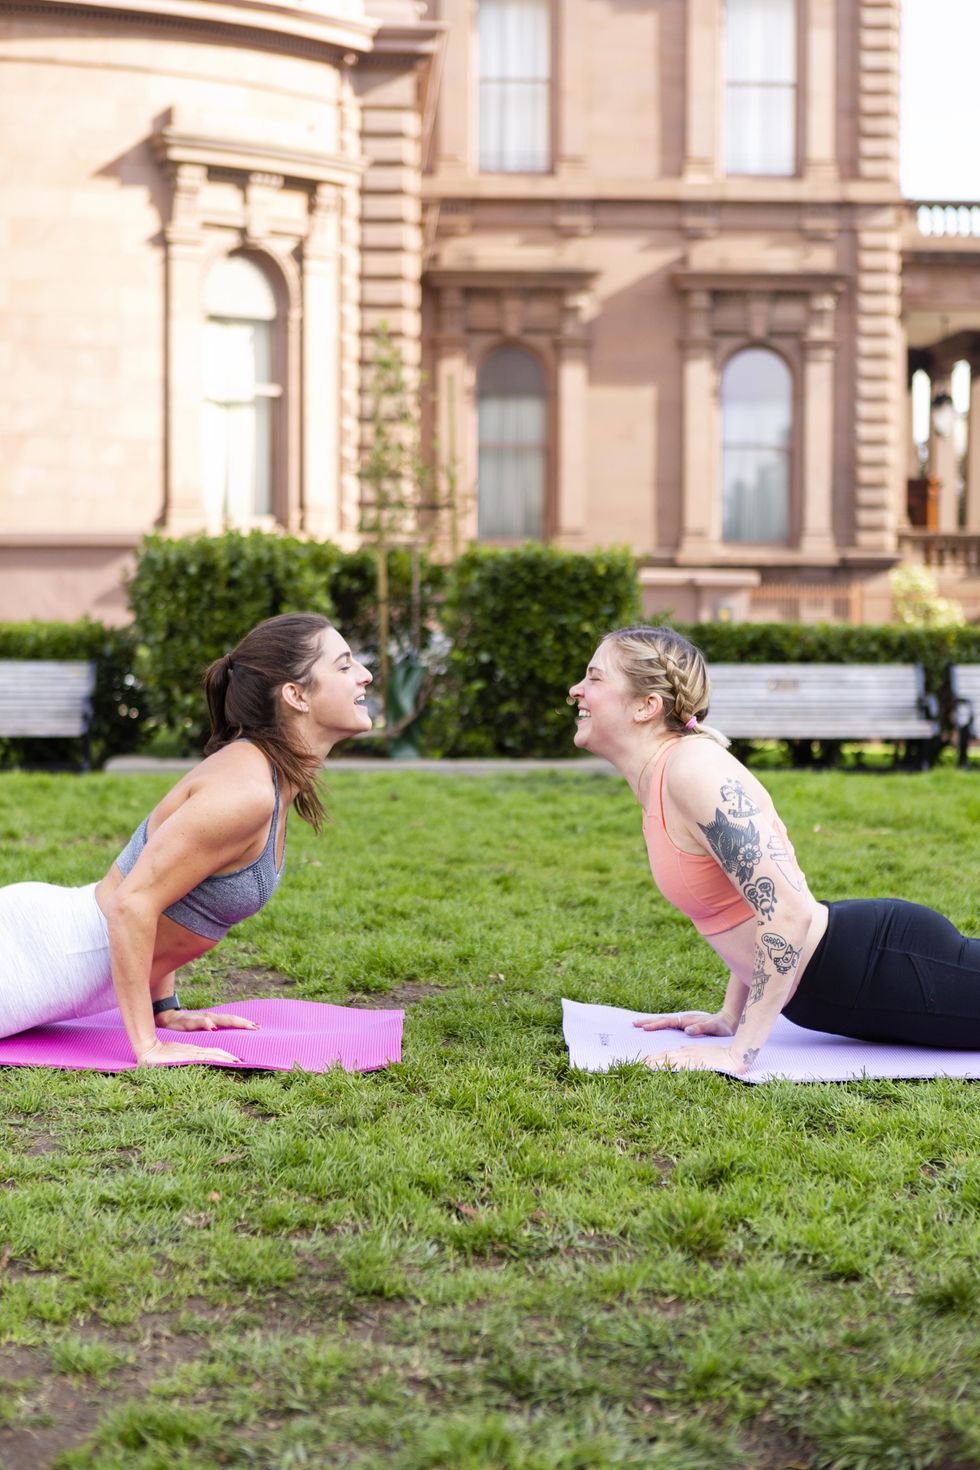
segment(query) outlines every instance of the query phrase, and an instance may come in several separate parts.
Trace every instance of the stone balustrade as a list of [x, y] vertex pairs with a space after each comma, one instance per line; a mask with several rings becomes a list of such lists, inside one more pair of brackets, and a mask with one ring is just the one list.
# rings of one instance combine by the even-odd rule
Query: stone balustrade
[[952, 241], [980, 241], [980, 203], [962, 202], [921, 202], [909, 204], [910, 217], [914, 222], [914, 232], [923, 240], [941, 242], [945, 245]]
[[941, 533], [918, 530], [904, 530], [899, 533], [899, 542], [903, 556], [919, 561], [934, 569], [953, 571], [967, 577], [980, 577], [980, 532], [970, 531]]

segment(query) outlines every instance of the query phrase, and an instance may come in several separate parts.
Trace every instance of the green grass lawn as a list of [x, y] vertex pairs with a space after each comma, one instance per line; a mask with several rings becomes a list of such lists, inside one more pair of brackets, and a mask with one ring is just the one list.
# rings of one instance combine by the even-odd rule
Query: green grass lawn
[[[409, 774], [338, 775], [329, 782], [330, 826], [320, 839], [292, 820], [286, 879], [272, 904], [186, 973], [180, 991], [191, 1004], [282, 993], [334, 1002], [406, 1006], [404, 1062], [374, 1075], [239, 1074], [196, 1068], [105, 1076], [16, 1069], [0, 1071], [0, 1466], [20, 1467], [335, 1467], [388, 1470], [586, 1470], [628, 1465], [663, 1470], [912, 1470], [980, 1465], [980, 1159], [980, 1087], [954, 1081], [751, 1087], [715, 1074], [667, 1075], [632, 1066], [600, 1078], [570, 1072], [560, 1030], [559, 996], [651, 1009], [715, 1003], [723, 976], [712, 951], [662, 902], [649, 877], [636, 809], [623, 782], [575, 772], [471, 779]], [[817, 896], [899, 895], [940, 906], [967, 932], [980, 933], [979, 772], [941, 768], [927, 775], [773, 771], [766, 776]], [[0, 879], [83, 883], [98, 877], [167, 782], [154, 776], [0, 776]]]

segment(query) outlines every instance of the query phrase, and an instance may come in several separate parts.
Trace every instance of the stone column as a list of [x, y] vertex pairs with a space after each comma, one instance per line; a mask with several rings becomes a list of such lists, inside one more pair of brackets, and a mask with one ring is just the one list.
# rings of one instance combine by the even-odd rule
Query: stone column
[[555, 101], [552, 110], [555, 123], [553, 146], [555, 170], [566, 177], [583, 174], [586, 168], [586, 109], [582, 103], [588, 92], [588, 46], [584, 31], [587, 0], [565, 0], [564, 4], [557, 8], [553, 29], [556, 39], [553, 67], [553, 93]]
[[[902, 386], [907, 363], [901, 326], [901, 248], [898, 210], [892, 206], [855, 206], [857, 268], [856, 285], [856, 335], [854, 339], [855, 477], [853, 504], [853, 542], [855, 549], [874, 556], [895, 556], [896, 530], [907, 491], [902, 433]], [[879, 426], [873, 431], [864, 426], [871, 423]]]
[[562, 543], [584, 538], [587, 516], [588, 474], [588, 335], [584, 320], [588, 304], [587, 292], [568, 292], [563, 300], [561, 332], [556, 340], [558, 414], [555, 534]]
[[970, 360], [970, 396], [968, 425], [965, 503], [965, 530], [975, 535], [980, 534], [980, 360]]
[[914, 436], [914, 400], [912, 379], [915, 374], [909, 373], [906, 399], [906, 414], [905, 437], [907, 456], [907, 475], [909, 479], [918, 479], [921, 474], [921, 465], [919, 455], [919, 449]]
[[475, 120], [478, 104], [474, 101], [478, 88], [478, 79], [474, 62], [476, 54], [475, 36], [477, 13], [474, 0], [444, 0], [437, 13], [448, 31], [440, 87], [440, 102], [436, 119], [436, 166], [441, 177], [467, 178], [476, 168]]
[[[954, 438], [952, 430], [942, 435], [937, 428], [937, 413], [934, 406], [930, 415], [928, 454], [928, 473], [935, 476], [938, 482], [938, 532], [943, 533], [955, 532], [958, 528], [958, 478]], [[931, 381], [931, 395], [933, 406], [938, 399], [949, 398], [951, 407], [951, 368], [944, 366], [933, 373]]]
[[170, 534], [184, 534], [203, 530], [205, 516], [202, 493], [201, 460], [202, 344], [201, 279], [204, 238], [199, 206], [199, 195], [207, 181], [207, 167], [182, 163], [173, 170], [172, 214], [164, 232], [166, 247], [166, 304], [165, 485], [164, 526]]
[[339, 480], [340, 456], [339, 416], [340, 402], [339, 345], [340, 340], [338, 250], [338, 204], [333, 186], [319, 185], [311, 198], [302, 258], [302, 284], [304, 319], [302, 343], [302, 528], [323, 539], [335, 537], [340, 528]]
[[717, 0], [688, 0], [685, 6], [686, 26], [686, 130], [683, 178], [689, 182], [710, 182], [716, 180], [720, 171], [718, 148], [720, 113], [723, 103], [723, 82], [721, 60], [720, 7]]
[[[832, 556], [835, 549], [833, 514], [835, 351], [833, 320], [836, 298], [832, 293], [814, 293], [810, 299], [809, 321], [804, 343], [802, 506], [800, 551], [816, 557]], [[865, 434], [875, 437], [887, 432], [887, 426], [873, 420], [858, 422], [859, 443]]]
[[836, 182], [838, 173], [835, 124], [837, 109], [836, 60], [837, 29], [836, 14], [836, 0], [809, 0], [805, 10], [806, 15], [804, 95], [804, 174], [809, 183]]
[[717, 554], [721, 539], [721, 499], [718, 421], [718, 381], [713, 340], [710, 328], [711, 292], [696, 290], [689, 293], [687, 335], [682, 345], [682, 534], [676, 560], [681, 564], [702, 561]]
[[455, 478], [455, 506], [448, 506], [442, 531], [448, 553], [456, 556], [476, 534], [475, 498], [473, 491], [475, 468], [471, 460], [467, 428], [471, 415], [468, 375], [468, 344], [465, 326], [465, 292], [459, 287], [446, 287], [439, 293], [439, 329], [434, 342], [435, 351], [436, 433], [440, 474], [440, 491], [447, 492], [446, 467], [450, 468]]

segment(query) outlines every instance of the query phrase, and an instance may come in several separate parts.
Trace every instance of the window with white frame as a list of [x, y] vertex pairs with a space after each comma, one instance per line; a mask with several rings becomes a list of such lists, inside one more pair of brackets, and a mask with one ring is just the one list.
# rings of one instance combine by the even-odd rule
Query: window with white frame
[[725, 121], [725, 167], [728, 174], [759, 175], [793, 175], [797, 166], [796, 120], [797, 100], [797, 0], [726, 0], [725, 47], [726, 80]]
[[771, 349], [749, 348], [736, 353], [725, 365], [721, 380], [722, 436], [722, 524], [724, 541], [785, 544], [788, 540], [793, 406], [793, 380], [786, 362]]
[[478, 0], [479, 85], [479, 166], [481, 171], [531, 173], [549, 171], [551, 163], [551, 0]]
[[237, 254], [214, 264], [205, 285], [202, 440], [202, 476], [205, 507], [210, 524], [247, 525], [273, 517], [275, 510], [274, 461], [275, 413], [283, 389], [274, 379], [275, 328], [278, 311], [274, 291], [264, 271], [253, 261]]
[[544, 537], [548, 455], [547, 401], [545, 376], [541, 363], [530, 351], [516, 347], [502, 347], [492, 352], [483, 363], [478, 382], [479, 459], [478, 464], [478, 534], [481, 539], [539, 539]]

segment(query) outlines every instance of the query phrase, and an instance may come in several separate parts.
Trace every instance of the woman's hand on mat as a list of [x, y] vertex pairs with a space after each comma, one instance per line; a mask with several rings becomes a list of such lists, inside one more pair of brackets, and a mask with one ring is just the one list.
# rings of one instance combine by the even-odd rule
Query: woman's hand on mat
[[240, 1063], [241, 1059], [228, 1052], [216, 1047], [203, 1047], [187, 1043], [167, 1042], [158, 1041], [138, 1058], [138, 1065], [143, 1066], [160, 1066], [183, 1062]]
[[648, 1031], [667, 1029], [683, 1030], [690, 1035], [732, 1036], [736, 1027], [722, 1012], [712, 1013], [701, 1011], [682, 1011], [657, 1015], [632, 1022], [635, 1027]]
[[214, 1013], [182, 1009], [161, 1012], [155, 1019], [157, 1026], [178, 1031], [211, 1031], [219, 1029], [259, 1029], [258, 1023], [246, 1018], [225, 1013]]
[[711, 1070], [741, 1075], [747, 1070], [747, 1064], [734, 1056], [731, 1049], [704, 1045], [691, 1045], [643, 1058], [650, 1068], [676, 1071], [685, 1070]]

